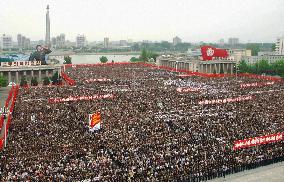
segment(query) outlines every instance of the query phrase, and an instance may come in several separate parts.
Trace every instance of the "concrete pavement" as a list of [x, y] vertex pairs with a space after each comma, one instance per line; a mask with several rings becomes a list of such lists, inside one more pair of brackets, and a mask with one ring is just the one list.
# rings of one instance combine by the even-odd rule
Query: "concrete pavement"
[[248, 170], [243, 172], [235, 173], [236, 174], [227, 175], [226, 178], [217, 178], [209, 181], [212, 182], [284, 182], [284, 162], [280, 162], [278, 163], [273, 164], [266, 166], [260, 167], [252, 170]]

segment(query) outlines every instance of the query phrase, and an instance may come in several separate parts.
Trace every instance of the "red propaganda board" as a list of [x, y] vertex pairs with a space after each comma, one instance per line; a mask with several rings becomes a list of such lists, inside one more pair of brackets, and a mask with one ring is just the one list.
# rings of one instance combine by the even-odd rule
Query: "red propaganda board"
[[202, 46], [201, 49], [202, 56], [204, 61], [212, 60], [214, 56], [215, 57], [226, 58], [228, 57], [228, 52], [224, 49], [220, 49], [210, 46]]
[[278, 133], [276, 134], [272, 134], [258, 137], [252, 138], [241, 140], [236, 141], [235, 140], [233, 149], [236, 150], [243, 148], [253, 147], [254, 146], [261, 145], [265, 144], [279, 141], [283, 140], [283, 133]]

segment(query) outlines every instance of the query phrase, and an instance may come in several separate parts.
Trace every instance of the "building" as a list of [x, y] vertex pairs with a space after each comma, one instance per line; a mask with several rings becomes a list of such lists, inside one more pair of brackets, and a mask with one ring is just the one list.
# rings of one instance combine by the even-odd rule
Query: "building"
[[225, 40], [223, 38], [219, 40], [218, 45], [222, 47], [225, 45]]
[[127, 41], [125, 40], [120, 40], [119, 43], [119, 45], [123, 47], [123, 46], [127, 46]]
[[254, 64], [262, 60], [266, 60], [270, 63], [273, 63], [280, 60], [284, 60], [284, 55], [271, 55], [263, 54], [265, 55], [257, 56], [243, 56], [242, 59], [243, 60], [247, 62], [249, 64]]
[[13, 48], [13, 44], [12, 37], [8, 35], [4, 34], [3, 34], [1, 38], [1, 42], [0, 40], [1, 44], [1, 48], [4, 49], [9, 49]]
[[85, 47], [86, 45], [86, 39], [85, 35], [79, 35], [81, 34], [77, 35], [76, 40], [76, 47]]
[[17, 37], [17, 45], [19, 49], [30, 49], [31, 47], [31, 42], [29, 38], [27, 38], [24, 36], [20, 34], [18, 34]]
[[41, 65], [41, 61], [15, 61], [13, 62], [1, 62], [0, 69], [0, 75], [5, 77], [7, 78], [9, 83], [12, 82], [19, 84], [22, 77], [26, 78], [28, 82], [34, 77], [38, 78], [39, 82], [40, 81], [45, 77], [50, 77], [56, 72], [61, 72], [61, 65]]
[[237, 46], [235, 45], [239, 44], [239, 38], [229, 38], [228, 40], [228, 44], [231, 46]]
[[217, 59], [210, 61], [203, 61], [199, 59], [190, 57], [183, 56], [169, 55], [166, 56], [164, 55], [157, 57], [157, 62], [158, 66], [164, 66], [173, 68], [177, 69], [188, 70], [188, 71], [204, 73], [211, 74], [220, 74], [224, 73], [227, 74], [234, 74], [234, 68], [236, 65], [236, 61], [232, 60], [224, 59]]
[[109, 48], [109, 39], [110, 38], [106, 37], [104, 39], [104, 48]]
[[177, 36], [173, 38], [173, 45], [176, 46], [178, 44], [182, 42], [182, 40], [178, 37]]
[[65, 47], [65, 34], [61, 33], [63, 34], [58, 35], [60, 36], [53, 37], [51, 43], [52, 43], [52, 47], [57, 48], [61, 48]]
[[45, 44], [48, 45], [50, 47], [51, 44], [50, 39], [50, 25], [49, 10], [49, 5], [47, 5], [46, 20], [46, 29]]
[[284, 36], [280, 38], [277, 38], [275, 49], [276, 54], [280, 55], [284, 55]]
[[251, 56], [251, 50], [243, 49], [232, 49], [228, 50], [230, 57], [231, 55], [238, 64], [242, 59], [243, 57], [247, 56], [247, 57]]

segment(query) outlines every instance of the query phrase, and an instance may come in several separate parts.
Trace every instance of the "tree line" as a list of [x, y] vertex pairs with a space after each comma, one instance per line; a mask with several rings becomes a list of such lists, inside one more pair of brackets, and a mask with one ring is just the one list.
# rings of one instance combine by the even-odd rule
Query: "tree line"
[[246, 73], [261, 74], [265, 74], [275, 76], [273, 75], [277, 76], [276, 75], [281, 77], [284, 78], [284, 60], [279, 60], [275, 62], [271, 63], [270, 63], [266, 60], [262, 60], [253, 64], [248, 64], [246, 61], [242, 60], [238, 65], [239, 72], [242, 73]]
[[155, 62], [156, 62], [156, 58], [160, 55], [148, 49], [144, 48], [143, 48], [139, 57], [138, 58], [134, 57], [133, 56], [130, 60], [130, 62], [144, 62], [151, 61], [151, 60]]

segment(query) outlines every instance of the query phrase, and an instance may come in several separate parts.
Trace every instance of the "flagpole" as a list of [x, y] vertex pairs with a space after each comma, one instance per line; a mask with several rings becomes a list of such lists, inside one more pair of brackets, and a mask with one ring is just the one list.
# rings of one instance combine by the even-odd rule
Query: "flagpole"
[[6, 132], [7, 128], [6, 127], [6, 122], [4, 119], [4, 148], [6, 148], [7, 144], [7, 137], [6, 134], [7, 136]]

